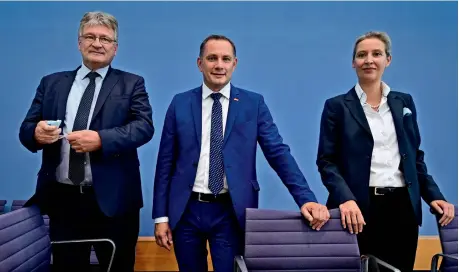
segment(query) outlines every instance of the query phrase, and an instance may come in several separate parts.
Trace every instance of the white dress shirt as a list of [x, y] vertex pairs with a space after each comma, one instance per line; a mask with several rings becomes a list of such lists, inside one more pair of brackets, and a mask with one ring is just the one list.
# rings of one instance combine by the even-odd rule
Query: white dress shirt
[[[212, 193], [208, 187], [209, 175], [209, 165], [210, 143], [211, 121], [213, 100], [210, 95], [214, 92], [203, 83], [202, 86], [202, 129], [200, 158], [199, 159], [195, 181], [193, 188], [193, 192], [209, 194]], [[219, 101], [222, 105], [223, 134], [225, 131], [226, 123], [229, 106], [230, 92], [231, 86], [229, 82], [219, 91], [222, 95]], [[224, 174], [224, 187], [220, 193], [224, 193], [228, 191], [228, 187], [227, 183], [226, 174]], [[168, 217], [155, 218], [155, 223], [168, 222]]]
[[381, 102], [378, 111], [373, 110], [369, 104], [367, 104], [367, 97], [361, 86], [357, 83], [355, 87], [356, 93], [359, 98], [367, 119], [374, 140], [374, 144], [371, 161], [370, 176], [369, 187], [404, 187], [405, 183], [403, 175], [399, 169], [399, 166], [401, 157], [399, 151], [398, 142], [392, 115], [390, 108], [387, 102], [387, 97], [390, 91], [390, 87], [382, 81], [383, 90]]
[[[209, 163], [211, 126], [212, 108], [214, 101], [210, 96], [213, 92], [203, 82], [202, 89], [202, 126], [201, 149], [193, 191], [198, 193], [213, 194], [208, 187], [209, 175]], [[230, 93], [230, 83], [229, 83], [219, 91], [222, 95], [219, 101], [222, 105], [223, 134], [225, 131], [226, 123], [229, 105]], [[220, 193], [227, 192], [228, 187], [227, 184], [226, 176], [224, 173], [224, 189]]]

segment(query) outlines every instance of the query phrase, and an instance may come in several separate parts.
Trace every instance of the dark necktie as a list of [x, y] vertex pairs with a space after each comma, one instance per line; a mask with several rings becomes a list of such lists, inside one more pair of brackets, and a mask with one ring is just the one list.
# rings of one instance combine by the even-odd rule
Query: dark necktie
[[209, 170], [209, 182], [208, 186], [211, 192], [216, 196], [224, 187], [224, 177], [223, 156], [222, 152], [223, 138], [223, 131], [222, 106], [219, 100], [223, 94], [220, 93], [214, 93], [210, 95], [214, 101], [212, 106], [211, 125], [210, 141]]
[[[73, 126], [72, 131], [86, 130], [87, 128], [89, 115], [95, 91], [95, 79], [100, 76], [97, 72], [90, 72], [86, 76], [90, 81], [81, 99], [76, 116], [74, 122]], [[75, 185], [79, 185], [80, 183], [84, 181], [85, 171], [84, 172], [85, 160], [85, 153], [76, 153], [74, 149], [70, 148], [69, 171], [69, 178]]]

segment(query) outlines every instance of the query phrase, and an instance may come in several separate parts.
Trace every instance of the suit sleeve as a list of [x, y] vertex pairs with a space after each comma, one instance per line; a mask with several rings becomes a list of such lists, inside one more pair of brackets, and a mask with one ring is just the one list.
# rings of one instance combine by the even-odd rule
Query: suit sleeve
[[174, 98], [168, 108], [166, 114], [159, 147], [154, 184], [153, 209], [153, 218], [157, 219], [161, 217], [168, 217], [168, 197], [170, 185], [170, 179], [174, 169], [174, 161], [175, 163], [177, 149], [175, 135], [176, 137], [175, 112], [175, 98]]
[[339, 143], [338, 137], [339, 137], [337, 126], [337, 114], [333, 110], [329, 99], [325, 103], [321, 118], [318, 151], [316, 163], [323, 183], [327, 189], [334, 202], [341, 204], [347, 201], [352, 200], [357, 201], [341, 174], [337, 165], [338, 157], [337, 151]]
[[130, 109], [130, 121], [124, 126], [101, 130], [98, 132], [101, 139], [102, 147], [102, 153], [104, 156], [108, 156], [125, 151], [135, 149], [143, 145], [152, 139], [154, 132], [154, 128], [152, 118], [152, 109], [149, 102], [147, 93], [145, 89], [144, 79], [140, 76], [134, 87], [131, 98]]
[[438, 186], [431, 175], [428, 174], [427, 166], [424, 161], [424, 152], [420, 149], [421, 139], [419, 129], [417, 122], [417, 114], [414, 101], [411, 95], [409, 96], [410, 104], [410, 108], [412, 112], [413, 122], [417, 144], [416, 142], [417, 149], [416, 154], [416, 165], [418, 181], [420, 186], [420, 190], [421, 196], [428, 204], [434, 200], [445, 200], [445, 199]]
[[45, 79], [43, 77], [36, 91], [36, 93], [31, 105], [21, 125], [19, 134], [19, 138], [22, 145], [32, 152], [35, 153], [42, 149], [44, 147], [35, 141], [35, 129], [37, 125], [42, 119], [42, 115], [43, 99], [45, 90], [44, 83]]
[[299, 207], [308, 202], [318, 202], [314, 194], [310, 188], [304, 176], [290, 152], [289, 146], [283, 143], [283, 140], [279, 133], [278, 129], [274, 122], [270, 112], [262, 97], [260, 98], [258, 110], [258, 141], [263, 152], [270, 166], [274, 169], [293, 197]]

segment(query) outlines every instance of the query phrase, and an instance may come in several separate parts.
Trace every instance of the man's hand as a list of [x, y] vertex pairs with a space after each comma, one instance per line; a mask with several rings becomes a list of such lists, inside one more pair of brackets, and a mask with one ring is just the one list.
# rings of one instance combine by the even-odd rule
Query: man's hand
[[165, 223], [159, 223], [155, 224], [155, 238], [157, 245], [158, 245], [165, 248], [170, 251], [172, 243], [173, 243], [172, 238], [172, 233], [168, 223], [164, 222]]
[[316, 230], [320, 230], [323, 225], [329, 220], [330, 216], [329, 212], [326, 206], [320, 204], [315, 202], [306, 202], [301, 208], [301, 212], [305, 218], [309, 221], [312, 228], [312, 229]]
[[439, 222], [441, 226], [445, 226], [447, 225], [454, 219], [455, 213], [454, 209], [455, 209], [454, 205], [445, 201], [441, 200], [435, 200], [430, 203], [431, 207], [437, 211], [438, 213], [442, 215], [442, 216], [439, 221]]
[[68, 134], [67, 139], [69, 142], [72, 148], [78, 153], [92, 152], [101, 148], [101, 140], [99, 135], [96, 131], [88, 130], [82, 130], [78, 131], [72, 132]]
[[35, 129], [35, 133], [34, 136], [37, 143], [42, 144], [51, 144], [55, 142], [59, 139], [59, 135], [61, 131], [61, 129], [55, 126], [49, 126], [46, 121], [40, 121], [37, 125]]
[[357, 234], [363, 231], [363, 226], [366, 225], [362, 214], [357, 204], [354, 200], [350, 200], [341, 204], [339, 207], [341, 214], [341, 220], [343, 228], [346, 228], [346, 224], [347, 226], [349, 231], [352, 235], [353, 233]]

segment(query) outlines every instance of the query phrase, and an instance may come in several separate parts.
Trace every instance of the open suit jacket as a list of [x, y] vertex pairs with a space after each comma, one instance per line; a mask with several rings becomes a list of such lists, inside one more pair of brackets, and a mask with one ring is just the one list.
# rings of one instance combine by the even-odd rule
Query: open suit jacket
[[[235, 213], [242, 228], [245, 224], [245, 209], [258, 207], [258, 193], [260, 189], [256, 173], [256, 156], [258, 142], [269, 164], [277, 173], [292, 195], [297, 204], [301, 207], [305, 202], [317, 201], [302, 173], [291, 154], [288, 146], [284, 144], [263, 97], [259, 94], [231, 86], [229, 107], [223, 145], [224, 169]], [[164, 123], [158, 156], [154, 187], [153, 210], [153, 218], [168, 216], [171, 228], [174, 229], [181, 217], [189, 200], [195, 180], [201, 147], [202, 105], [202, 88], [198, 87], [189, 91], [178, 94], [174, 97], [167, 111]]]
[[[115, 69], [110, 67], [103, 82], [90, 123], [89, 129], [98, 132], [101, 139], [102, 147], [98, 150], [90, 153], [90, 158], [94, 190], [100, 208], [108, 216], [115, 216], [131, 210], [140, 209], [143, 205], [137, 148], [146, 143], [152, 138], [154, 131], [152, 119], [152, 111], [144, 85], [144, 79], [140, 76]], [[42, 163], [38, 175], [36, 192], [27, 205], [38, 204], [45, 213], [48, 208], [48, 200], [52, 198], [51, 189], [52, 183], [56, 181], [56, 169], [60, 161], [61, 145], [61, 140], [49, 145], [40, 145], [34, 140], [35, 129], [38, 122], [42, 120], [65, 120], [67, 99], [78, 69], [71, 71], [59, 72], [43, 77], [38, 87], [31, 106], [20, 128], [19, 138], [22, 144], [33, 153], [42, 150]], [[61, 122], [61, 128], [65, 125]]]
[[[368, 215], [369, 203], [369, 191], [370, 167], [374, 142], [369, 125], [359, 99], [353, 87], [348, 93], [326, 100], [321, 119], [317, 164], [323, 182], [329, 192], [327, 203], [328, 208], [338, 208], [340, 204], [350, 200], [356, 201], [364, 216]], [[405, 182], [408, 189], [411, 201], [418, 224], [422, 224], [421, 197], [428, 203], [434, 200], [445, 200], [434, 180], [428, 173], [424, 158], [424, 153], [420, 148], [421, 139], [417, 122], [416, 108], [411, 95], [390, 90], [387, 101], [393, 117], [401, 158], [399, 168], [404, 175]]]

